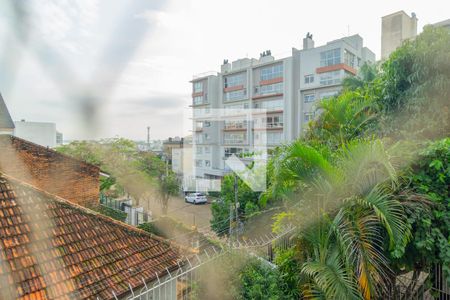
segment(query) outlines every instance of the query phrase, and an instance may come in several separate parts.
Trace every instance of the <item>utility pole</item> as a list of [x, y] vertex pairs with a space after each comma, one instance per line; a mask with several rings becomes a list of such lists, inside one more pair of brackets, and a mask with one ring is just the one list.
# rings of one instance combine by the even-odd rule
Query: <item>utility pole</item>
[[236, 221], [235, 226], [236, 242], [238, 242], [239, 235], [238, 228], [239, 223], [238, 206], [238, 177], [236, 173], [235, 172], [234, 180], [234, 184], [235, 202], [235, 219]]
[[147, 145], [149, 151], [150, 149], [150, 126], [147, 126]]
[[233, 213], [233, 206], [231, 202], [230, 203], [229, 220], [229, 238], [228, 236], [229, 244], [230, 249], [232, 245], [232, 225], [233, 221], [232, 217]]

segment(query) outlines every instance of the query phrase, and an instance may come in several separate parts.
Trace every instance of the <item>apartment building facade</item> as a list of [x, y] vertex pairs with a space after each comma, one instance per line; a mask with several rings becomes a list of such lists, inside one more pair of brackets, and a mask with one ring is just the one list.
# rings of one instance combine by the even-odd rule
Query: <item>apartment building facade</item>
[[[235, 155], [245, 162], [251, 162], [251, 155], [263, 148], [270, 150], [282, 144], [293, 140], [300, 136], [310, 120], [316, 116], [315, 105], [321, 99], [334, 95], [340, 91], [343, 77], [356, 75], [358, 68], [367, 62], [371, 63], [375, 62], [375, 54], [363, 46], [363, 39], [358, 35], [345, 37], [315, 48], [312, 35], [308, 34], [303, 41], [303, 50], [293, 48], [291, 56], [279, 59], [275, 59], [269, 50], [262, 52], [259, 59], [243, 58], [229, 63], [226, 59], [221, 66], [221, 71], [214, 74], [207, 74], [195, 77], [192, 81], [193, 135], [193, 151], [194, 173], [197, 178], [220, 179], [230, 170], [225, 162], [230, 156]], [[208, 119], [205, 115], [210, 111], [224, 111], [225, 117]], [[250, 109], [255, 110], [248, 115]]]
[[383, 60], [388, 58], [391, 53], [401, 46], [404, 41], [415, 38], [417, 35], [417, 22], [418, 20], [415, 13], [412, 13], [410, 16], [403, 11], [399, 11], [382, 17], [381, 40], [381, 59]]

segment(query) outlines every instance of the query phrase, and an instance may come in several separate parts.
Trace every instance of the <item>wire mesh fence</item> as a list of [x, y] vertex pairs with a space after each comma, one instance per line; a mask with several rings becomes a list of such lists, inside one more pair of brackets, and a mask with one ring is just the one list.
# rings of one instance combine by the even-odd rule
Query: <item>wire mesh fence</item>
[[410, 272], [396, 276], [392, 281], [392, 282], [387, 288], [380, 299], [397, 300], [450, 300], [450, 293], [449, 282], [444, 273], [442, 265], [435, 265], [430, 270], [420, 271], [419, 270]]

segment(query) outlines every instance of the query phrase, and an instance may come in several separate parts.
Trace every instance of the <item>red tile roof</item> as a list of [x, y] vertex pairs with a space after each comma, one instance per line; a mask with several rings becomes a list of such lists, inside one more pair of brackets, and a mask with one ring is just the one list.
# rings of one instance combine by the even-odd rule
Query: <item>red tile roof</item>
[[5, 175], [0, 175], [0, 299], [97, 299], [113, 299], [112, 290], [119, 296], [129, 292], [129, 283], [133, 288], [137, 288], [156, 279], [156, 274], [161, 277], [167, 274], [166, 268], [171, 271], [176, 268], [179, 257], [178, 250], [162, 239], [135, 228], [101, 215], [88, 209], [43, 191]]
[[7, 174], [43, 190], [59, 196], [72, 202], [78, 204], [88, 207], [93, 207], [99, 204], [99, 167], [81, 161], [62, 154], [56, 151], [10, 135], [0, 135], [0, 172]]

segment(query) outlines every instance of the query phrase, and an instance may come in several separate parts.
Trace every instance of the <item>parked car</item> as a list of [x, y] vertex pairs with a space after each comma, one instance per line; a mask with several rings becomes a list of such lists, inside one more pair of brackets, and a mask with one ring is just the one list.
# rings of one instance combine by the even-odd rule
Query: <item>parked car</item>
[[207, 198], [204, 194], [200, 193], [190, 193], [185, 196], [185, 202], [190, 203], [196, 204], [201, 203], [207, 203]]

